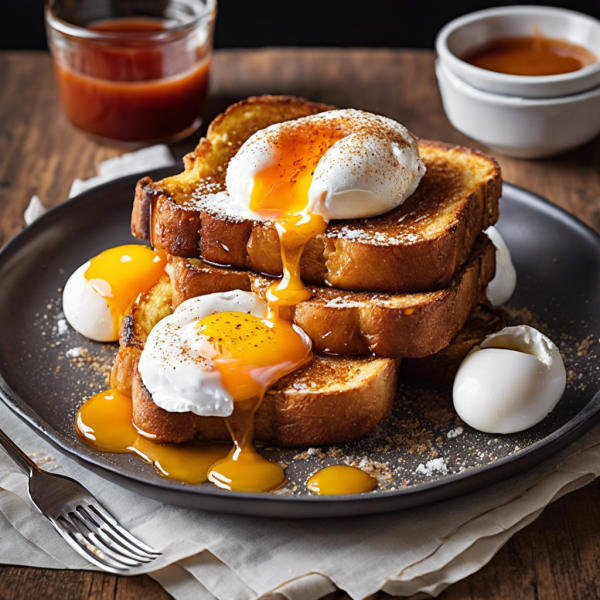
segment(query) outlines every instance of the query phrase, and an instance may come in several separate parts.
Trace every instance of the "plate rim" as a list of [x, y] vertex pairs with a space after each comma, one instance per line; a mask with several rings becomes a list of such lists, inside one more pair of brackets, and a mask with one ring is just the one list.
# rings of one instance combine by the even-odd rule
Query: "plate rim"
[[[366, 494], [331, 496], [294, 496], [233, 492], [210, 487], [185, 486], [174, 488], [135, 474], [124, 474], [119, 468], [101, 461], [102, 454], [79, 447], [52, 427], [24, 400], [12, 389], [0, 371], [0, 398], [9, 409], [57, 449], [99, 475], [144, 495], [164, 500], [164, 495], [169, 496], [168, 502], [188, 506], [197, 506], [209, 510], [257, 515], [262, 512], [251, 509], [254, 504], [283, 507], [276, 516], [310, 518], [380, 513], [396, 510], [419, 504], [425, 504], [459, 496], [503, 481], [530, 468], [544, 450], [548, 459], [571, 444], [600, 420], [600, 388], [582, 409], [559, 428], [543, 438], [515, 453], [488, 464], [398, 490], [380, 492], [372, 495]], [[0, 266], [19, 250], [36, 231], [44, 227], [48, 220], [59, 218], [62, 211], [69, 211], [92, 195], [137, 181], [142, 174], [131, 174], [96, 186], [53, 207], [7, 242], [0, 252]], [[558, 215], [575, 226], [600, 250], [600, 235], [582, 220], [538, 194], [516, 185], [504, 182], [503, 187], [516, 193], [518, 202], [532, 203], [552, 217]], [[176, 166], [151, 170], [147, 175], [153, 178], [161, 178], [177, 172]], [[220, 505], [213, 508], [200, 500], [208, 500], [208, 504], [216, 499]], [[180, 497], [198, 502], [182, 502], [173, 501]], [[331, 507], [349, 507], [347, 511], [337, 511]], [[288, 514], [290, 507], [301, 512]], [[247, 510], [240, 510], [239, 503], [246, 505]], [[453, 493], [455, 488], [463, 488], [457, 493]], [[315, 510], [315, 505], [326, 509]]]

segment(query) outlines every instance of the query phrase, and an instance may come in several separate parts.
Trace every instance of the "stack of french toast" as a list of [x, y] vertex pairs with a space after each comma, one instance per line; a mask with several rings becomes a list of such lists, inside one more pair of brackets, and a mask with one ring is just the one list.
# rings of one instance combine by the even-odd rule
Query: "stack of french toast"
[[[483, 231], [497, 222], [502, 173], [494, 160], [474, 150], [419, 139], [418, 150], [427, 171], [416, 190], [402, 205], [380, 216], [364, 219], [330, 221], [325, 233], [310, 239], [300, 260], [300, 275], [312, 294], [309, 300], [281, 309], [281, 316], [294, 322], [311, 337], [314, 355], [310, 362], [276, 382], [268, 390], [255, 416], [255, 440], [283, 446], [318, 445], [350, 441], [371, 433], [391, 411], [400, 377], [409, 377], [437, 383], [450, 383], [463, 357], [488, 334], [505, 326], [505, 314], [488, 303], [485, 292], [496, 271], [496, 250]], [[160, 442], [230, 439], [224, 419], [167, 412], [155, 404], [139, 375], [138, 362], [148, 335], [156, 324], [186, 300], [202, 295], [238, 289], [264, 296], [273, 279], [283, 275], [279, 237], [272, 222], [247, 220], [229, 209], [223, 194], [228, 163], [252, 134], [271, 125], [327, 111], [335, 107], [291, 97], [265, 96], [236, 103], [215, 119], [194, 151], [184, 158], [185, 172], [156, 182], [145, 176], [137, 185], [132, 217], [132, 233], [168, 255], [168, 275], [138, 298], [120, 330], [120, 348], [112, 374], [112, 387], [133, 398], [133, 424]]]

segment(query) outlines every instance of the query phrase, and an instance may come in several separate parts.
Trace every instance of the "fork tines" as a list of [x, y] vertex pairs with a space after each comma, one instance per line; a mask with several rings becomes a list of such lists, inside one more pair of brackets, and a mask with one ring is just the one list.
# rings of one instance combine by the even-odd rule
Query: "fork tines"
[[54, 526], [62, 537], [76, 551], [87, 560], [100, 568], [117, 573], [151, 562], [161, 554], [135, 537], [123, 527], [106, 511], [98, 504], [87, 501], [81, 501], [74, 509], [51, 520]]

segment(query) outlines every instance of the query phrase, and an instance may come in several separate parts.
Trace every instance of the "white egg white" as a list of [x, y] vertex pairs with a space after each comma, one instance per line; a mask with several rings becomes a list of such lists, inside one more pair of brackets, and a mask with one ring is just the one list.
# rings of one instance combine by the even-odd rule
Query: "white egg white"
[[257, 132], [248, 139], [232, 159], [227, 170], [226, 184], [231, 203], [244, 217], [264, 221], [262, 216], [250, 209], [250, 201], [255, 176], [262, 170], [276, 163], [275, 143], [279, 137], [304, 126], [312, 128], [326, 125], [333, 120], [341, 120], [349, 134], [332, 145], [321, 158], [315, 170], [309, 193], [308, 211], [320, 215], [327, 221], [334, 219], [368, 218], [387, 212], [400, 205], [414, 192], [426, 170], [420, 158], [416, 142], [404, 126], [390, 119], [358, 110], [348, 109], [327, 112], [273, 125]]
[[101, 342], [112, 342], [118, 340], [118, 330], [115, 326], [110, 309], [104, 298], [97, 293], [91, 284], [85, 277], [85, 273], [91, 262], [87, 262], [79, 267], [68, 279], [63, 292], [63, 311], [68, 322], [77, 332], [90, 339]]
[[499, 306], [508, 301], [514, 292], [517, 279], [515, 267], [514, 267], [509, 249], [496, 227], [492, 226], [484, 231], [496, 248], [496, 273], [494, 279], [488, 284], [487, 295], [491, 303], [495, 306]]
[[522, 325], [515, 327], [509, 327], [489, 336], [466, 356], [459, 368], [453, 386], [453, 398], [455, 409], [463, 421], [479, 431], [503, 434], [518, 432], [532, 427], [544, 419], [554, 408], [562, 396], [566, 385], [566, 372], [560, 352], [551, 340], [532, 327]]
[[251, 314], [257, 317], [264, 317], [266, 313], [266, 304], [254, 293], [237, 290], [229, 292], [215, 293], [190, 299], [184, 302], [169, 316], [160, 321], [150, 333], [139, 362], [139, 370], [143, 383], [158, 406], [170, 412], [191, 412], [200, 416], [228, 417], [233, 413], [233, 399], [222, 385], [221, 376], [210, 359], [214, 354], [212, 348], [198, 332], [196, 326], [198, 321], [213, 314], [232, 311]]

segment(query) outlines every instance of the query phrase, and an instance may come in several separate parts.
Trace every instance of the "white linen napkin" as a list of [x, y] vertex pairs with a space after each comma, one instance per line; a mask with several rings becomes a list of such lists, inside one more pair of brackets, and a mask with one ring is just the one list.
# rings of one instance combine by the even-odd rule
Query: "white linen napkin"
[[101, 184], [117, 178], [136, 173], [144, 172], [163, 167], [175, 165], [175, 160], [167, 145], [158, 144], [106, 160], [100, 163], [97, 176], [86, 180], [75, 179], [70, 189], [69, 198]]
[[[600, 474], [600, 424], [562, 453], [520, 476], [454, 500], [383, 515], [332, 520], [278, 520], [204, 512], [163, 504], [111, 484], [54, 449], [0, 403], [0, 423], [9, 436], [45, 469], [74, 477], [89, 489], [130, 531], [164, 553], [158, 560], [137, 570], [156, 579], [176, 600], [316, 600], [340, 587], [356, 600], [362, 599], [380, 590], [399, 596], [429, 597], [482, 568], [514, 533], [533, 521], [551, 501], [587, 484]], [[50, 524], [32, 506], [27, 496], [26, 478], [0, 450], [0, 563], [48, 568], [94, 569], [58, 537]], [[149, 169], [148, 157], [141, 151], [123, 159], [130, 173]], [[42, 212], [38, 198], [29, 209], [31, 219]], [[119, 168], [113, 177], [125, 174]]]
[[[145, 172], [155, 169], [176, 165], [175, 160], [168, 146], [162, 144], [158, 144], [106, 160], [100, 163], [97, 176], [84, 180], [76, 178], [73, 182], [69, 194], [69, 198], [73, 197], [92, 188], [117, 178], [137, 173]], [[34, 194], [24, 214], [25, 225], [29, 225], [48, 210], [38, 196]]]
[[[164, 553], [157, 561], [139, 569], [157, 580], [176, 600], [219, 599], [317, 600], [339, 587], [357, 600], [382, 590], [396, 596], [437, 596], [444, 588], [482, 568], [512, 535], [535, 519], [550, 502], [587, 484], [600, 474], [600, 425], [572, 446], [525, 474], [457, 499], [385, 515], [331, 520], [279, 520], [205, 512], [166, 505], [128, 491], [102, 479], [51, 447], [0, 403], [1, 426], [17, 444], [45, 469], [77, 478], [133, 533]], [[27, 497], [26, 479], [6, 455], [0, 451], [0, 563], [51, 568], [86, 569], [92, 568], [59, 538], [45, 518], [33, 508]]]
[[34, 221], [46, 212], [47, 208], [43, 205], [40, 199], [37, 195], [34, 195], [31, 200], [30, 203], [24, 213], [24, 220], [26, 225], [30, 225]]

